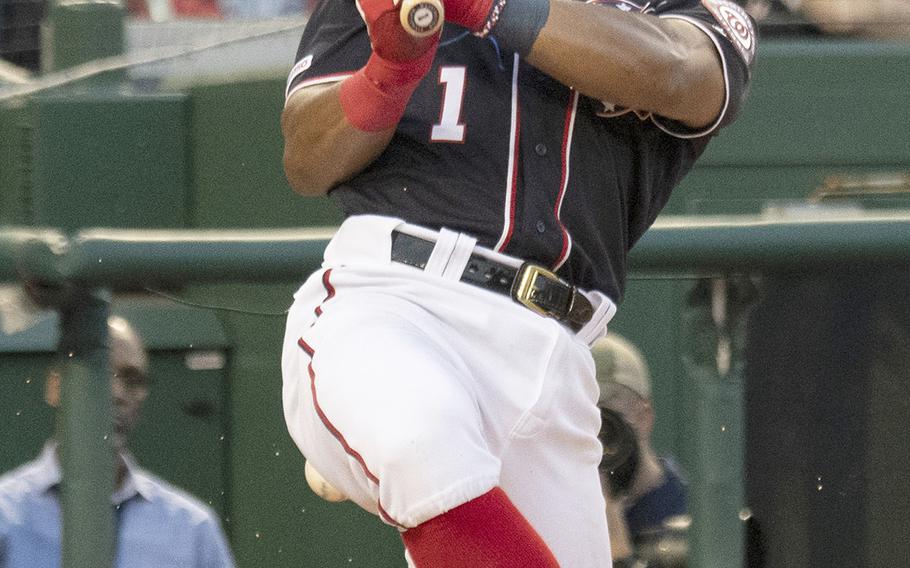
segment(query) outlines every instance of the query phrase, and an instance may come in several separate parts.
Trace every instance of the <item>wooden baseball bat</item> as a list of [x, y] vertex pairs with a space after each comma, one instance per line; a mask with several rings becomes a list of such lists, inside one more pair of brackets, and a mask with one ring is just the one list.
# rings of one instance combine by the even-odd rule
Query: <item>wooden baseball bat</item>
[[422, 38], [432, 35], [438, 31], [444, 22], [444, 12], [442, 0], [400, 0], [400, 18], [401, 24], [410, 35], [416, 38]]

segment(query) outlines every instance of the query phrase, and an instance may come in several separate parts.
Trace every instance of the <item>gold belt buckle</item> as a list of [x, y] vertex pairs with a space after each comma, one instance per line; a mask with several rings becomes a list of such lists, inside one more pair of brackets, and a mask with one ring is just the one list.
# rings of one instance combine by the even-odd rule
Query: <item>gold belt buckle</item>
[[545, 316], [561, 318], [565, 315], [557, 313], [540, 306], [535, 301], [535, 295], [538, 289], [536, 285], [539, 276], [562, 284], [561, 279], [554, 273], [542, 267], [532, 264], [526, 263], [520, 269], [520, 274], [515, 287], [512, 293], [514, 299], [529, 309], [540, 315]]

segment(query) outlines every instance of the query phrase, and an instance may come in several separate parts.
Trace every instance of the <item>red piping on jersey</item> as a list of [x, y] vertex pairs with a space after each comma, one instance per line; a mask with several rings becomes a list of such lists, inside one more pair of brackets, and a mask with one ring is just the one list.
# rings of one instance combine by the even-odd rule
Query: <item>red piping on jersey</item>
[[514, 232], [517, 201], [519, 160], [520, 110], [516, 110], [515, 146], [513, 158], [514, 162], [512, 177], [510, 181], [511, 187], [511, 197], [509, 205], [509, 225], [508, 230], [502, 245], [498, 248], [498, 252], [503, 252], [508, 245]]
[[563, 245], [559, 256], [552, 269], [556, 270], [562, 266], [568, 257], [571, 246], [571, 237], [561, 218], [561, 208], [567, 191], [570, 165], [572, 137], [573, 133], [579, 95], [577, 91], [572, 90], [566, 112], [561, 155], [562, 169], [559, 193], [554, 208], [554, 215], [562, 233]]
[[[313, 365], [313, 360], [316, 350], [301, 337], [298, 341], [298, 346], [311, 358], [307, 368], [310, 381], [311, 393], [314, 409], [324, 426], [341, 445], [345, 452], [358, 463], [369, 480], [379, 486], [379, 478], [370, 470], [361, 454], [352, 448], [338, 428], [330, 421], [319, 403], [316, 386], [316, 375]], [[328, 269], [323, 275], [323, 283], [327, 291], [327, 295], [323, 303], [335, 296], [335, 289], [328, 280], [332, 269]], [[378, 511], [385, 521], [398, 527], [405, 528], [388, 514], [377, 499]], [[316, 311], [318, 317], [323, 311], [317, 306]]]
[[511, 153], [509, 159], [512, 170], [511, 178], [507, 180], [507, 195], [508, 219], [504, 221], [506, 225], [495, 250], [501, 253], [508, 246], [514, 231], [517, 202], [518, 178], [520, 143], [520, 111], [517, 86], [519, 63], [519, 57], [516, 52], [513, 59], [512, 100], [513, 110], [515, 119], [514, 130], [510, 134]]
[[323, 312], [322, 305], [323, 304], [334, 297], [336, 292], [334, 287], [329, 280], [332, 270], [333, 269], [328, 269], [323, 273], [322, 282], [327, 292], [327, 294], [322, 303], [315, 308], [314, 312], [317, 317], [321, 316]]

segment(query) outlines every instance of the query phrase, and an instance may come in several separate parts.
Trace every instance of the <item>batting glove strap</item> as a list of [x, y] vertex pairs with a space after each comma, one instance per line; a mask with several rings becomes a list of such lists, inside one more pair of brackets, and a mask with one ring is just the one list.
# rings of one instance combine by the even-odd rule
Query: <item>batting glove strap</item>
[[447, 21], [458, 24], [474, 32], [478, 32], [484, 27], [497, 3], [504, 3], [504, 0], [444, 0], [444, 7], [445, 17]]
[[399, 122], [414, 90], [431, 67], [436, 49], [436, 44], [417, 60], [405, 63], [392, 62], [384, 59], [374, 53], [363, 68], [352, 76], [342, 82], [340, 94], [341, 105], [348, 122], [357, 129], [368, 132], [376, 132], [393, 127]]

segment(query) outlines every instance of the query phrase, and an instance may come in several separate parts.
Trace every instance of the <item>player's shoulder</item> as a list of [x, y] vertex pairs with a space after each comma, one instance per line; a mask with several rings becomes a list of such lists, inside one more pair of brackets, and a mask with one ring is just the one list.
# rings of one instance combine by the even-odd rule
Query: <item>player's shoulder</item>
[[31, 461], [0, 475], [0, 521], [14, 522], [22, 512], [24, 507], [37, 495], [48, 489], [47, 473], [38, 461]]
[[217, 517], [213, 509], [201, 500], [185, 490], [142, 469], [137, 469], [131, 472], [140, 495], [167, 517], [182, 519], [192, 525], [208, 522], [213, 522]]
[[0, 475], [0, 499], [9, 498], [13, 498], [30, 494], [47, 488], [47, 484], [48, 473], [42, 463], [36, 460], [25, 463], [19, 466], [14, 469]]
[[664, 0], [656, 4], [655, 9], [658, 15], [679, 17], [688, 19], [700, 27], [708, 34], [723, 39], [730, 43], [747, 66], [752, 65], [755, 55], [758, 36], [755, 22], [744, 8], [734, 0]]
[[657, 1], [639, 0], [584, 0], [590, 3], [613, 7], [624, 11], [655, 15], [659, 17], [670, 17], [688, 20], [710, 36], [727, 41], [731, 44], [747, 66], [752, 64], [755, 54], [757, 35], [755, 22], [744, 8], [733, 0], [661, 0]]

